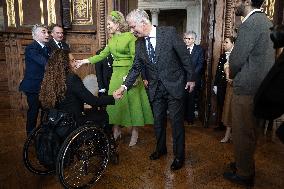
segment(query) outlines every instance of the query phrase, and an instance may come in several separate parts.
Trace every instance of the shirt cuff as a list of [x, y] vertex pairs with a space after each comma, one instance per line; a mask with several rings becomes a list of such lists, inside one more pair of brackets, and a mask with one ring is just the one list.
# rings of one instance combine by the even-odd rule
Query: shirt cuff
[[106, 92], [106, 89], [100, 89], [99, 92], [104, 93]]
[[126, 90], [127, 90], [127, 87], [124, 85], [120, 85], [125, 88], [123, 89]]

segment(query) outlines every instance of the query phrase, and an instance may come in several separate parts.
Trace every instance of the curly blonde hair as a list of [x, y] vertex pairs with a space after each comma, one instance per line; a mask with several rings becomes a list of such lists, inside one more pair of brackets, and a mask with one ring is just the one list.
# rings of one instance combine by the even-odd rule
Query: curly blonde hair
[[116, 24], [119, 24], [118, 30], [121, 32], [125, 32], [129, 31], [129, 28], [124, 16], [121, 12], [117, 11], [111, 11], [109, 17], [108, 15], [108, 20], [109, 20]]
[[39, 95], [39, 99], [43, 108], [54, 108], [56, 104], [65, 98], [65, 94], [67, 89], [66, 82], [66, 78], [67, 74], [73, 72], [70, 64], [69, 55], [69, 51], [60, 49], [58, 49], [53, 52], [48, 61], [46, 69], [43, 80], [41, 86], [40, 94]]

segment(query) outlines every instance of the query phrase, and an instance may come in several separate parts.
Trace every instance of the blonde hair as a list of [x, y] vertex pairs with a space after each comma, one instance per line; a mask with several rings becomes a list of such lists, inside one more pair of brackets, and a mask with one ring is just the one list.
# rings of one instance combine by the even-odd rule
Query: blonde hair
[[117, 11], [111, 11], [110, 15], [108, 16], [108, 20], [114, 23], [119, 25], [118, 28], [119, 31], [121, 32], [125, 32], [129, 31], [129, 29], [128, 24], [127, 24], [124, 16], [121, 12]]

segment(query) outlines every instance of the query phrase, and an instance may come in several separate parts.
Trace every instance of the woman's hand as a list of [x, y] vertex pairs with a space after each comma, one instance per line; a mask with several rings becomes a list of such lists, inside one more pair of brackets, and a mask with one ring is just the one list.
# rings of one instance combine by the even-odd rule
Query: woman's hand
[[83, 59], [81, 60], [76, 60], [76, 68], [79, 68], [84, 64], [90, 63], [88, 59]]
[[226, 82], [227, 80], [228, 84], [232, 85], [233, 81], [233, 80], [227, 77], [226, 78]]

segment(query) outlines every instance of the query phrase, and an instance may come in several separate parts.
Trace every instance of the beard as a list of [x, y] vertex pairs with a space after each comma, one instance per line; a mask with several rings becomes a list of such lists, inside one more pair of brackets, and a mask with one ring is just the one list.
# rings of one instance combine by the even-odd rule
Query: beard
[[245, 5], [241, 4], [237, 7], [236, 6], [235, 15], [238, 16], [244, 16]]

